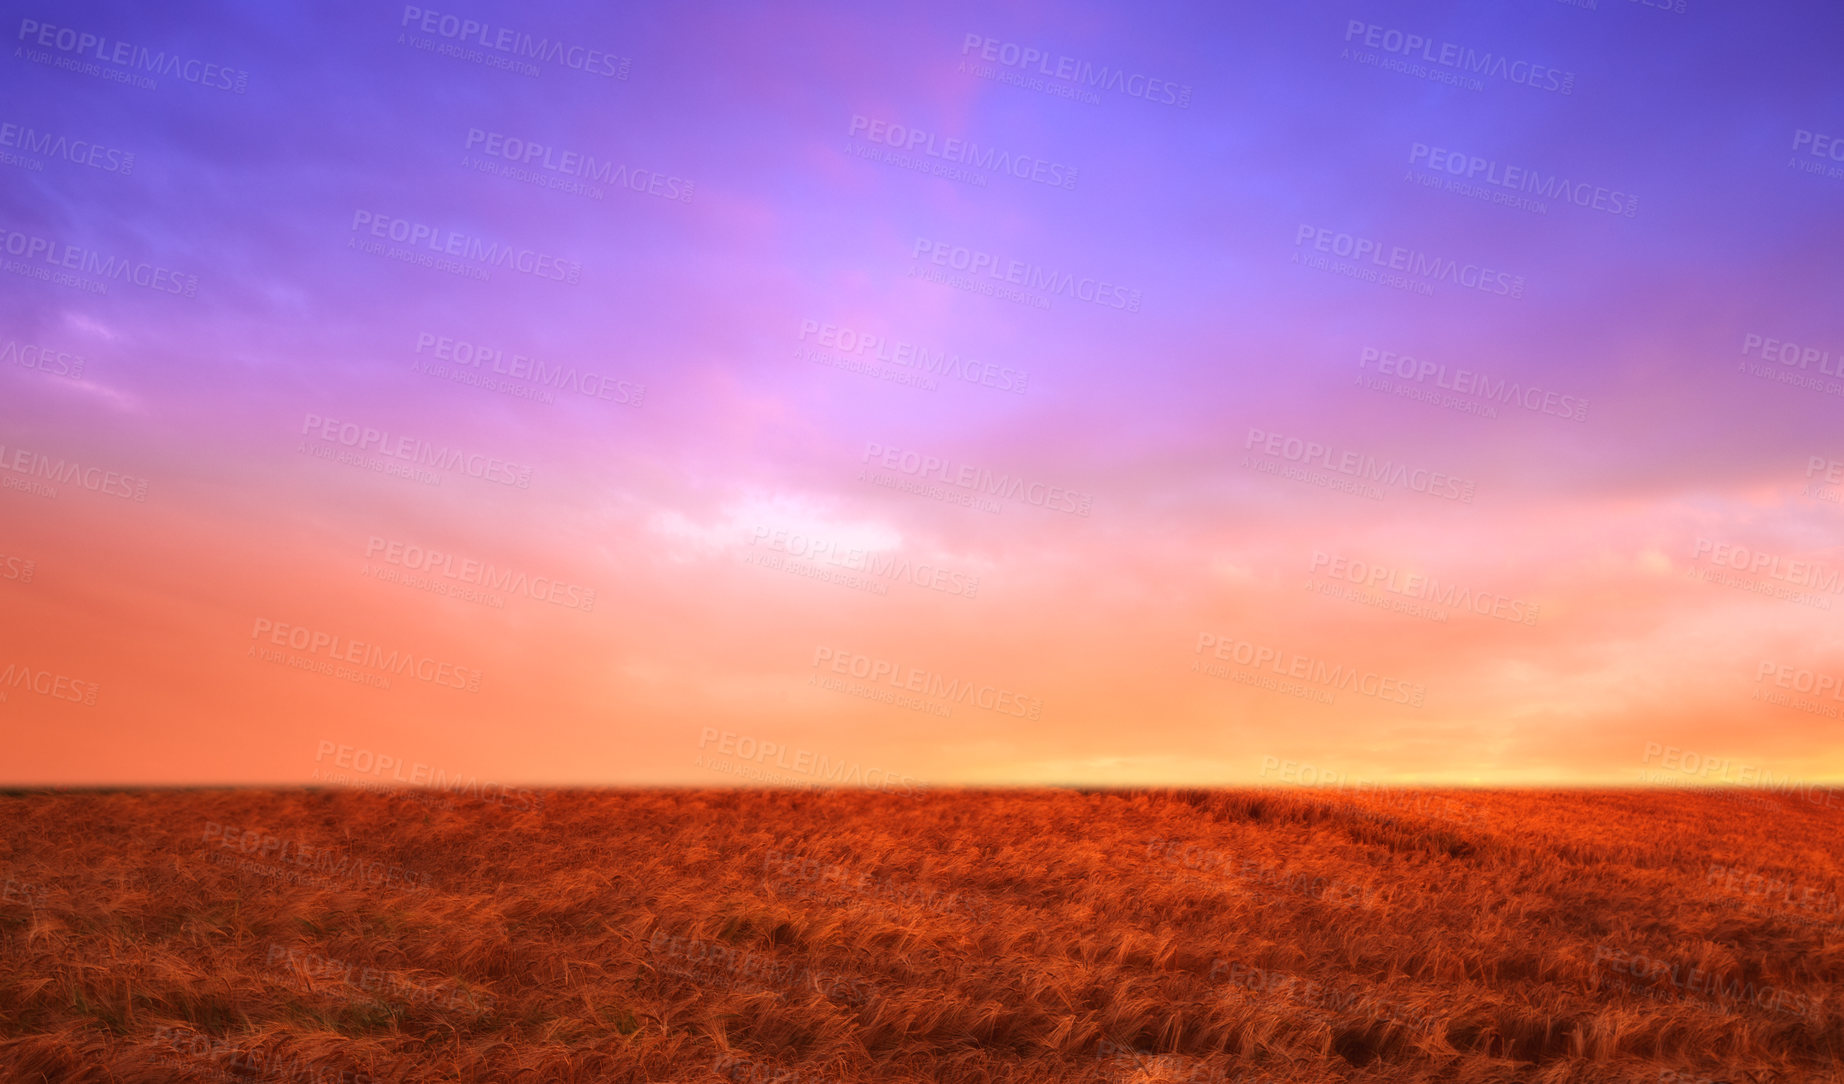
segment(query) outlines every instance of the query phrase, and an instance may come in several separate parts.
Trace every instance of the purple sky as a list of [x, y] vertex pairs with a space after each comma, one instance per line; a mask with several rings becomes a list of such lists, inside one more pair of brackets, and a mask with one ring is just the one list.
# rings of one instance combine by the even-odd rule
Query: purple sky
[[[711, 728], [936, 781], [1272, 780], [1277, 760], [1379, 779], [1487, 782], [1676, 780], [1667, 747], [1778, 777], [1844, 775], [1830, 675], [1844, 675], [1839, 540], [1843, 333], [1844, 89], [1835, 72], [1842, 11], [1516, 0], [1486, 5], [1350, 3], [1141, 10], [1125, 5], [662, 7], [638, 12], [505, 6], [14, 5], [0, 78], [0, 445], [0, 646], [13, 666], [0, 724], [23, 735], [15, 780], [306, 780], [326, 739], [523, 780], [723, 782], [742, 773], [709, 764]], [[394, 671], [389, 688], [314, 670], [322, 651], [251, 635], [264, 620], [386, 641], [487, 675], [464, 697]], [[495, 602], [375, 576], [371, 539], [412, 543], [598, 592], [588, 611], [516, 586]], [[146, 479], [144, 502], [32, 474], [42, 456]], [[458, 449], [461, 465], [420, 480], [376, 470], [387, 432], [397, 448]], [[904, 667], [948, 675], [976, 692], [901, 694]], [[380, 434], [367, 464], [342, 463], [341, 423]], [[1444, 616], [1409, 575], [1465, 591]], [[529, 488], [479, 477], [487, 461], [529, 471]], [[471, 372], [445, 339], [499, 351]], [[34, 689], [94, 682], [95, 704]], [[1278, 662], [1239, 662], [1233, 644], [1275, 649]], [[900, 583], [864, 554], [911, 562]], [[906, 474], [904, 453], [954, 466]]]

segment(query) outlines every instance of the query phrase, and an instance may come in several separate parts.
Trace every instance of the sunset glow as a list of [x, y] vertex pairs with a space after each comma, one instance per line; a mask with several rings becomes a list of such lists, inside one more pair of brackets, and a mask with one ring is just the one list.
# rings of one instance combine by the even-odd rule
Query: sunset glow
[[542, 6], [223, 8], [191, 21], [139, 3], [16, 8], [0, 99], [0, 708], [6, 783], [802, 784], [1091, 783], [1787, 784], [1844, 779], [1844, 439], [1839, 237], [1844, 235], [1844, 117], [1834, 54], [1844, 15], [1814, 6], [1805, 25], [1698, 2], [1356, 3], [1138, 9], [1129, 5], [683, 7], [555, 16]]

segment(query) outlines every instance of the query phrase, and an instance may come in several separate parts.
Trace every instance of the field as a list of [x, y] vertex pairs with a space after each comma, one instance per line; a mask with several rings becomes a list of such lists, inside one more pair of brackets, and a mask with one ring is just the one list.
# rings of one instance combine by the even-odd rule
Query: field
[[550, 791], [493, 801], [435, 793], [210, 790], [0, 793], [0, 1079], [40, 1081], [645, 1081], [819, 1084], [823, 1082], [1844, 1081], [1843, 794], [1685, 791], [1517, 792], [1045, 791]]

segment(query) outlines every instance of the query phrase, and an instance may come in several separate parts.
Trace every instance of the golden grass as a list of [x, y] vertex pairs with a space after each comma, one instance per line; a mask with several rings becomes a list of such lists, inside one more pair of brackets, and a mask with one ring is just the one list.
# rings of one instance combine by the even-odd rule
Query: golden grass
[[16, 792], [0, 796], [0, 1075], [9, 1080], [826, 1082], [1771, 1081], [1844, 1081], [1844, 909], [1844, 801], [1833, 795], [1766, 795], [1745, 803], [1710, 792], [1448, 792], [1437, 795], [1280, 791], [548, 792], [537, 809], [350, 792], [208, 790], [169, 792]]

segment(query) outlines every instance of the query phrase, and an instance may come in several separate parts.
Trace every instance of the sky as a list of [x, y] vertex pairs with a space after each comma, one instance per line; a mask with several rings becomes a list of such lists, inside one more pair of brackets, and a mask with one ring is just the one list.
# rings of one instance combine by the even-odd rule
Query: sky
[[634, 10], [438, 1], [443, 6], [6, 3], [0, 94], [0, 782], [18, 784], [407, 783], [776, 785], [1137, 784], [1775, 785], [1844, 779], [1844, 316], [1844, 90], [1834, 62], [1844, 11], [1814, 2], [1754, 10], [1693, 0], [1201, 4], [661, 5]]

